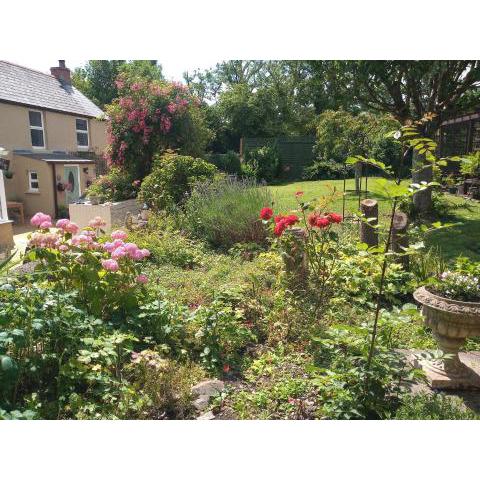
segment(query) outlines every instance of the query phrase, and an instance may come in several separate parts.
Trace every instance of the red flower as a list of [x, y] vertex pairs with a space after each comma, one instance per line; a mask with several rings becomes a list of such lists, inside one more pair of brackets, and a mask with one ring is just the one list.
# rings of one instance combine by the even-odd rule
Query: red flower
[[283, 215], [279, 214], [274, 217], [274, 220], [276, 224], [283, 221], [285, 217]]
[[287, 226], [284, 220], [281, 220], [275, 225], [274, 230], [274, 234], [279, 237], [282, 235]]
[[224, 373], [228, 373], [230, 370], [230, 366], [227, 364], [226, 363], [223, 367], [223, 371]]
[[299, 221], [299, 220], [298, 216], [294, 215], [287, 215], [284, 220], [287, 226], [289, 226], [293, 225]]
[[326, 217], [322, 216], [318, 216], [316, 220], [316, 224], [315, 226], [319, 228], [325, 228], [329, 226], [330, 222], [330, 220]]
[[304, 193], [303, 191], [297, 191], [295, 194], [296, 197], [302, 196]]
[[315, 227], [316, 225], [317, 218], [317, 214], [314, 213], [310, 213], [307, 218], [307, 220], [309, 224], [311, 227]]
[[260, 218], [264, 220], [269, 220], [271, 219], [273, 215], [273, 211], [271, 208], [265, 207], [264, 209], [263, 207], [260, 213]]
[[340, 223], [342, 220], [342, 216], [338, 214], [334, 213], [331, 213], [327, 215], [327, 217], [331, 223]]

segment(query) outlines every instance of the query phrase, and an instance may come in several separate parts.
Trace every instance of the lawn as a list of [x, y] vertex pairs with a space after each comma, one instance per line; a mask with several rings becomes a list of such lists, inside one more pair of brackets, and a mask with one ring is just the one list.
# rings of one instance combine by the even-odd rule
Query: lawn
[[[455, 223], [459, 225], [432, 233], [427, 240], [428, 245], [438, 247], [445, 258], [451, 259], [463, 254], [475, 261], [480, 261], [480, 203], [447, 194], [444, 198], [448, 208], [448, 212], [440, 217], [441, 222]], [[281, 211], [296, 208], [295, 192], [304, 191], [303, 199], [309, 200], [326, 195], [335, 190], [341, 194], [334, 201], [331, 207], [332, 211], [342, 212], [342, 206], [343, 180], [322, 180], [318, 181], [305, 181], [270, 187], [273, 193], [277, 207]], [[346, 184], [345, 207], [345, 215], [358, 211], [358, 196], [353, 192], [354, 186], [354, 179], [347, 179]], [[369, 194], [369, 197], [379, 199], [380, 215], [385, 215], [388, 210], [388, 203], [384, 200]], [[375, 185], [376, 178], [369, 178], [369, 186]], [[361, 198], [366, 198], [364, 193]]]

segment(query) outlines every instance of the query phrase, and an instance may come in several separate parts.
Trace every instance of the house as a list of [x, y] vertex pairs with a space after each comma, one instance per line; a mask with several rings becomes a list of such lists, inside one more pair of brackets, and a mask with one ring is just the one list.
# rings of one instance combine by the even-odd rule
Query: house
[[9, 206], [14, 202], [22, 207], [26, 218], [39, 211], [49, 214], [54, 218], [65, 214], [69, 204], [78, 200], [95, 176], [95, 163], [94, 158], [101, 155], [106, 145], [106, 124], [103, 111], [74, 87], [71, 82], [71, 74], [64, 61], [60, 59], [58, 67], [52, 67], [50, 75], [5, 61], [0, 61], [0, 146], [8, 153], [0, 158], [0, 168], [3, 172], [6, 201]]

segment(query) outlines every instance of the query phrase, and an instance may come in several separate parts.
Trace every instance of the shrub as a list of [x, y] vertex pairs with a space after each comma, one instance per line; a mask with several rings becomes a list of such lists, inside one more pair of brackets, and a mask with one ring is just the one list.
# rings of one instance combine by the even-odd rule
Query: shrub
[[259, 181], [263, 181], [270, 182], [278, 178], [280, 171], [280, 158], [276, 146], [265, 146], [247, 151], [245, 155], [245, 164], [247, 168], [247, 172], [250, 170], [254, 177]]
[[303, 178], [308, 180], [325, 179], [342, 179], [346, 176], [352, 176], [353, 168], [342, 163], [330, 159], [328, 160], [316, 161], [311, 165], [304, 168], [303, 173]]
[[194, 364], [183, 365], [173, 360], [162, 358], [157, 352], [150, 350], [144, 350], [140, 352], [132, 354], [132, 361], [127, 370], [135, 389], [143, 396], [147, 396], [148, 402], [142, 416], [147, 418], [162, 419], [166, 418], [181, 419], [192, 417], [195, 409], [192, 404], [191, 387], [205, 375], [202, 369]]
[[109, 164], [124, 168], [132, 176], [141, 180], [150, 173], [154, 155], [167, 149], [178, 149], [183, 155], [201, 155], [211, 136], [211, 132], [206, 126], [205, 120], [197, 98], [190, 94], [188, 88], [180, 83], [171, 83], [163, 81], [133, 78], [124, 74], [118, 78], [116, 83], [119, 95], [106, 110], [109, 115], [107, 157]]
[[404, 395], [401, 399], [402, 403], [395, 416], [395, 420], [466, 420], [479, 419], [478, 415], [466, 408], [458, 398], [453, 397], [449, 397], [443, 394], [419, 394], [413, 395]]
[[81, 231], [77, 225], [67, 219], [61, 219], [56, 223], [57, 229], [53, 230], [50, 216], [39, 212], [32, 217], [31, 223], [39, 229], [29, 236], [29, 251], [26, 255], [27, 260], [37, 260], [36, 272], [54, 283], [54, 288], [65, 292], [73, 290], [79, 292], [81, 302], [90, 313], [100, 316], [117, 312], [124, 313], [136, 305], [137, 300], [136, 295], [146, 281], [146, 276], [142, 274], [140, 261], [151, 254], [148, 250], [138, 248], [137, 244], [124, 242], [127, 238], [127, 233], [118, 230], [111, 233], [111, 240], [102, 235], [102, 228], [106, 223], [98, 216], [90, 222], [90, 226]]
[[110, 201], [121, 201], [136, 197], [138, 193], [138, 186], [140, 182], [136, 182], [132, 175], [123, 169], [118, 167], [112, 167], [107, 174], [98, 177], [86, 191], [87, 196], [95, 195], [99, 197], [101, 202]]
[[271, 194], [267, 188], [258, 186], [254, 180], [235, 180], [226, 178], [213, 182], [207, 182], [197, 185], [185, 205], [185, 226], [192, 234], [204, 239], [214, 246], [228, 248], [239, 242], [251, 242], [264, 243], [266, 236], [266, 232], [258, 216], [260, 209], [271, 204], [272, 200]]
[[147, 228], [138, 230], [130, 233], [131, 239], [143, 248], [147, 248], [151, 253], [151, 261], [158, 265], [171, 265], [182, 268], [192, 268], [196, 266], [202, 265], [205, 252], [203, 245], [198, 242], [183, 235], [175, 226], [172, 217], [152, 214], [149, 219]]
[[240, 175], [242, 172], [241, 164], [239, 154], [233, 151], [229, 151], [225, 154], [213, 153], [206, 155], [206, 159], [217, 167], [221, 171], [229, 174], [236, 175]]
[[151, 174], [143, 180], [140, 191], [140, 199], [153, 209], [158, 210], [170, 209], [175, 206], [183, 203], [197, 182], [212, 179], [217, 171], [216, 167], [203, 159], [180, 155], [168, 151], [165, 155], [156, 156]]

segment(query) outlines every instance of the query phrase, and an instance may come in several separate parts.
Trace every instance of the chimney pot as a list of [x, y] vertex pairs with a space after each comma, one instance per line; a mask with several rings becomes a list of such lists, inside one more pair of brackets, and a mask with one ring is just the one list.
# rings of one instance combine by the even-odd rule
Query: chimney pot
[[65, 60], [59, 60], [59, 67], [62, 68], [66, 68], [65, 64]]

